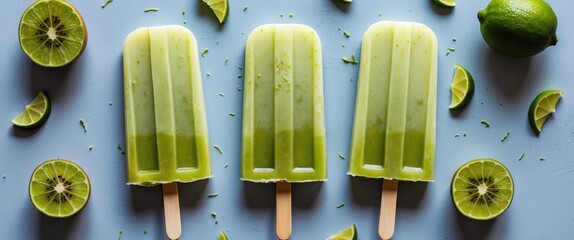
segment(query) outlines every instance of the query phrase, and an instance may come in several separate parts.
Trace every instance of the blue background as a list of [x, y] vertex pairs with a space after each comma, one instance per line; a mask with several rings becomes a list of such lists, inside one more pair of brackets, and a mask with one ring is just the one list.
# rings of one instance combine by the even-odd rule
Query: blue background
[[[0, 239], [118, 239], [121, 230], [123, 239], [165, 239], [161, 187], [146, 188], [126, 185], [125, 157], [116, 147], [124, 144], [122, 66], [121, 50], [125, 36], [137, 27], [176, 24], [186, 26], [197, 36], [199, 49], [209, 48], [205, 57], [200, 57], [211, 145], [221, 145], [223, 154], [212, 148], [213, 179], [179, 186], [183, 231], [182, 239], [214, 239], [220, 231], [225, 231], [231, 239], [275, 239], [274, 185], [246, 183], [239, 181], [242, 93], [235, 89], [242, 81], [245, 41], [249, 32], [257, 26], [268, 23], [304, 23], [316, 29], [322, 39], [323, 49], [325, 106], [328, 142], [329, 181], [322, 183], [297, 184], [293, 186], [293, 239], [323, 239], [354, 223], [358, 227], [359, 239], [377, 239], [377, 234], [381, 181], [347, 177], [348, 160], [339, 158], [348, 156], [354, 106], [358, 65], [344, 64], [340, 57], [359, 56], [362, 33], [373, 23], [383, 20], [417, 21], [426, 24], [434, 30], [439, 40], [437, 138], [435, 182], [427, 183], [400, 182], [395, 239], [572, 239], [574, 235], [574, 122], [572, 71], [574, 46], [574, 3], [564, 0], [550, 0], [559, 20], [557, 45], [532, 58], [511, 59], [493, 52], [481, 38], [476, 13], [487, 5], [487, 0], [461, 1], [451, 12], [436, 6], [429, 0], [414, 1], [394, 0], [359, 0], [347, 5], [335, 1], [285, 0], [278, 1], [230, 0], [230, 12], [226, 23], [220, 26], [212, 12], [200, 0], [115, 0], [102, 10], [103, 0], [69, 0], [83, 14], [89, 33], [89, 41], [84, 53], [77, 61], [67, 67], [52, 69], [40, 67], [31, 62], [19, 47], [17, 33], [20, 16], [32, 1], [11, 1], [0, 9], [0, 19], [3, 24], [0, 36], [0, 193]], [[495, 220], [481, 222], [469, 220], [457, 213], [449, 194], [449, 184], [454, 171], [466, 161], [483, 157], [497, 158], [510, 169], [515, 181], [515, 198], [508, 211]], [[42, 162], [54, 158], [70, 159], [81, 165], [89, 175], [93, 188], [90, 200], [83, 211], [69, 219], [55, 219], [44, 216], [33, 207], [28, 196], [28, 182], [33, 169]], [[10, 122], [40, 90], [45, 90], [52, 99], [52, 114], [44, 126], [32, 132], [13, 128]], [[556, 112], [547, 122], [542, 133], [537, 137], [528, 125], [527, 110], [532, 99], [544, 89], [560, 89], [565, 92]], [[453, 67], [455, 63], [465, 65], [474, 76], [477, 87], [472, 102], [462, 112], [454, 113], [448, 110]], [[79, 118], [85, 119], [88, 131], [84, 133]], [[158, 7], [158, 12], [143, 13], [145, 8]], [[511, 134], [505, 142], [499, 140], [508, 130]], [[485, 129], [480, 120], [488, 120], [492, 125]], [[207, 198], [211, 193], [219, 193], [219, 197]], [[457, 49], [447, 56], [448, 47]], [[343, 36], [343, 30], [351, 34], [349, 38]], [[524, 151], [524, 160], [517, 160]], [[217, 211], [216, 219], [209, 215]]]

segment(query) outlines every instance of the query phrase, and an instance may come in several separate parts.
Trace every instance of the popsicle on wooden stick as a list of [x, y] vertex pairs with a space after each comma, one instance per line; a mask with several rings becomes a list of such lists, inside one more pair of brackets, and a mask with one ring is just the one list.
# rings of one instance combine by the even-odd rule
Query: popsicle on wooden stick
[[373, 24], [365, 33], [363, 39], [351, 150], [349, 175], [371, 178], [384, 178], [381, 206], [381, 215], [379, 231], [382, 239], [389, 239], [393, 234], [398, 180], [415, 181], [432, 181], [435, 155], [436, 96], [437, 74], [437, 40], [432, 30], [420, 23], [384, 21]]
[[326, 180], [327, 175], [326, 162], [326, 138], [325, 133], [321, 43], [318, 35], [311, 27], [299, 24], [272, 24], [261, 26], [252, 31], [247, 41], [246, 49], [244, 95], [241, 179], [245, 181], [258, 182], [277, 182], [277, 234], [280, 239], [287, 239], [291, 232], [291, 188], [290, 183], [300, 183]]
[[139, 28], [128, 35], [124, 43], [123, 52], [125, 124], [126, 130], [128, 184], [146, 186], [163, 185], [166, 220], [166, 230], [170, 239], [178, 239], [181, 232], [177, 186], [177, 182], [187, 183], [211, 177], [211, 173], [207, 125], [196, 39], [188, 29], [180, 26], [161, 26], [155, 27]]

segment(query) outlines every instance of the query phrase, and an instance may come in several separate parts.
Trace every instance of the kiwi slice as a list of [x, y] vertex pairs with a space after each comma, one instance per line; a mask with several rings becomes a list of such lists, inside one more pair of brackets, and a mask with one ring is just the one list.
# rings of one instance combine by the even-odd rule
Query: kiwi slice
[[81, 55], [87, 43], [87, 30], [83, 19], [77, 10], [70, 4], [63, 0], [37, 0], [25, 10], [21, 19], [19, 29], [19, 35], [20, 45], [24, 52], [36, 63], [42, 66], [49, 67], [57, 67], [64, 66], [72, 62]]
[[32, 203], [39, 211], [51, 217], [62, 218], [72, 216], [83, 208], [89, 199], [91, 187], [87, 174], [76, 164], [70, 161], [61, 159], [47, 161], [39, 165], [33, 172], [29, 186], [29, 192]]
[[486, 220], [494, 218], [505, 212], [512, 202], [514, 190], [514, 186], [512, 177], [508, 169], [501, 163], [493, 159], [478, 159], [467, 162], [458, 169], [453, 177], [451, 185], [451, 194], [453, 201], [460, 213], [470, 218], [478, 220]]

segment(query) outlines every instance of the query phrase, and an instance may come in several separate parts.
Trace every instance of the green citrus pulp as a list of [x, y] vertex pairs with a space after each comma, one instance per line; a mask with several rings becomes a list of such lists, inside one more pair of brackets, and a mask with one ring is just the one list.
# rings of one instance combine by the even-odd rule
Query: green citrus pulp
[[543, 125], [551, 114], [555, 112], [556, 105], [560, 99], [563, 92], [559, 90], [546, 90], [537, 95], [537, 96], [532, 102], [529, 108], [528, 114], [528, 118], [531, 126], [537, 133], [540, 133]]
[[332, 236], [327, 239], [329, 240], [356, 240], [357, 238], [357, 230], [355, 224], [353, 224], [353, 225]]
[[65, 1], [59, 0], [37, 0], [25, 10], [21, 19], [18, 33], [21, 48], [30, 58], [34, 62], [42, 66], [49, 67], [57, 67], [64, 66], [72, 62], [81, 55], [87, 43], [87, 32], [85, 24], [79, 12], [70, 4]]
[[12, 120], [13, 125], [21, 128], [28, 129], [33, 129], [41, 126], [48, 118], [51, 112], [51, 104], [49, 99], [47, 95], [41, 91], [34, 99], [31, 103], [26, 106], [24, 111], [17, 116]]
[[51, 217], [62, 218], [72, 216], [83, 208], [89, 199], [91, 187], [87, 174], [77, 165], [71, 161], [58, 159], [47, 161], [41, 164], [33, 171], [29, 186], [29, 192], [32, 203], [39, 211]]
[[457, 64], [455, 65], [454, 76], [451, 85], [451, 103], [449, 107], [451, 109], [458, 109], [462, 107], [467, 105], [472, 97], [474, 92], [474, 81], [470, 73], [462, 66]]
[[456, 207], [460, 213], [467, 217], [478, 220], [486, 220], [494, 218], [503, 213], [510, 205], [512, 201], [514, 192], [514, 185], [512, 177], [508, 169], [501, 163], [493, 159], [486, 158], [473, 160], [466, 163], [459, 168], [454, 175], [451, 184], [451, 196]]

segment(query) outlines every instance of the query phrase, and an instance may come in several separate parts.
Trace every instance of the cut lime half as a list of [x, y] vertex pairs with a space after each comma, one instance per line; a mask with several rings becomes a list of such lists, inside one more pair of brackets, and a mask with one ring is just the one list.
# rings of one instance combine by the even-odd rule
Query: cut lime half
[[355, 224], [353, 224], [353, 225], [332, 236], [327, 239], [329, 240], [356, 240], [357, 238], [357, 232]]
[[80, 14], [70, 3], [60, 0], [37, 0], [25, 10], [20, 21], [18, 33], [21, 48], [32, 61], [42, 66], [49, 67], [58, 67], [66, 65], [72, 62], [80, 56], [85, 48], [87, 43], [87, 29], [83, 20]]
[[459, 168], [454, 175], [451, 184], [451, 196], [455, 205], [461, 214], [472, 219], [481, 220], [486, 220], [494, 218], [503, 213], [510, 205], [513, 199], [514, 187], [512, 176], [507, 168], [501, 163], [493, 159], [486, 158], [473, 160], [466, 163]]
[[203, 0], [212, 10], [218, 19], [221, 24], [224, 23], [228, 15], [229, 9], [228, 10], [229, 7], [228, 0]]
[[51, 105], [49, 99], [45, 93], [41, 91], [34, 99], [31, 103], [26, 106], [24, 112], [21, 113], [12, 120], [13, 125], [19, 127], [26, 129], [33, 129], [38, 127], [42, 125], [48, 118], [50, 114], [51, 110]]
[[222, 231], [222, 233], [221, 231], [217, 238], [217, 240], [229, 240], [226, 234]]
[[457, 64], [455, 64], [454, 76], [451, 85], [451, 102], [449, 106], [450, 109], [458, 109], [463, 107], [467, 105], [470, 101], [474, 93], [474, 81], [469, 71], [462, 66]]
[[446, 7], [451, 7], [449, 8], [455, 7], [455, 0], [433, 0], [433, 2], [441, 6]]
[[29, 186], [29, 192], [32, 203], [39, 211], [51, 217], [62, 218], [68, 217], [73, 215], [82, 209], [88, 201], [90, 194], [90, 183], [87, 174], [76, 164], [67, 160], [58, 159], [47, 161], [41, 164], [33, 171]]
[[536, 96], [536, 97], [532, 102], [529, 108], [528, 114], [528, 118], [531, 126], [536, 133], [540, 133], [543, 125], [548, 118], [555, 110], [557, 104], [560, 99], [563, 92], [559, 90], [545, 90]]

